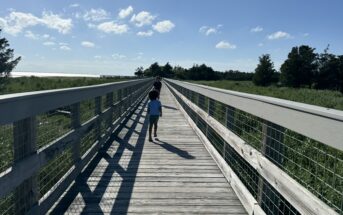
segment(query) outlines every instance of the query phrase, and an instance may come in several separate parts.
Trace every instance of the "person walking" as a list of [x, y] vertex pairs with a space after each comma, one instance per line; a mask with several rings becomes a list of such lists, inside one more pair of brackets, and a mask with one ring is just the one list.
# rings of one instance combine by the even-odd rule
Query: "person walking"
[[157, 99], [159, 95], [159, 93], [155, 90], [154, 90], [149, 93], [149, 97], [150, 101], [148, 104], [148, 108], [147, 112], [149, 116], [149, 141], [152, 142], [153, 142], [152, 135], [152, 130], [154, 126], [154, 135], [155, 139], [157, 137], [157, 133], [158, 123], [159, 117], [162, 117], [162, 106], [160, 101], [158, 100]]
[[157, 76], [153, 85], [154, 86], [154, 90], [158, 91], [158, 95], [157, 99], [159, 99], [161, 88], [162, 87], [161, 78], [160, 76]]

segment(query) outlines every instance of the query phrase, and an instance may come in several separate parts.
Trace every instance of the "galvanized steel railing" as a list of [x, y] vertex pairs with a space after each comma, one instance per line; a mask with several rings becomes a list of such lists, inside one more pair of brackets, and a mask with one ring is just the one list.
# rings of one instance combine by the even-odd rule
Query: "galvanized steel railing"
[[151, 87], [152, 79], [144, 79], [140, 80], [127, 81], [110, 84], [104, 84], [95, 86], [12, 94], [0, 96], [0, 214], [45, 214], [49, 209], [76, 177], [108, 138], [113, 130], [127, 114], [131, 113], [134, 109], [145, 96]]
[[[232, 172], [231, 179], [239, 178], [234, 187], [241, 197], [241, 200], [249, 213], [282, 214], [343, 214], [343, 112], [279, 99], [236, 92], [173, 80], [166, 80], [169, 87], [184, 110], [190, 117], [197, 128], [219, 153], [221, 158], [217, 162], [225, 163]], [[256, 205], [265, 212], [257, 212]]]

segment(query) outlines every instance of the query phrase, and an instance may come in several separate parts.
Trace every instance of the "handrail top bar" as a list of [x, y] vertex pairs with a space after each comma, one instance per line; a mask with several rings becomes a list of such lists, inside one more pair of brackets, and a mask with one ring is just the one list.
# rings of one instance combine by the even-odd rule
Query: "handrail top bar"
[[31, 92], [19, 93], [4, 95], [0, 96], [0, 125], [10, 123], [51, 110], [64, 106], [69, 105], [85, 100], [99, 96], [102, 96], [117, 89], [136, 85], [137, 84], [143, 83], [153, 80], [150, 78], [135, 80], [125, 81], [88, 86], [50, 90], [39, 91]]
[[148, 80], [148, 78], [144, 79], [139, 79], [123, 81], [108, 83], [94, 85], [88, 86], [72, 87], [66, 88], [52, 89], [48, 90], [30, 91], [26, 92], [14, 93], [0, 95], [0, 104], [5, 102], [9, 99], [16, 99], [27, 98], [31, 96], [38, 96], [48, 94], [52, 95], [55, 93], [68, 93], [74, 91], [86, 90], [90, 90], [100, 88], [106, 88], [110, 87], [127, 83], [130, 83], [139, 82], [143, 80]]
[[315, 140], [337, 149], [343, 151], [343, 137], [342, 133], [343, 129], [343, 111], [335, 110], [327, 110], [324, 108], [317, 106], [304, 104], [296, 102], [292, 102], [281, 99], [276, 99], [264, 96], [257, 96], [249, 94], [229, 91], [186, 82], [167, 79], [170, 82], [205, 96], [214, 100], [238, 109], [291, 130]]
[[218, 88], [184, 81], [166, 79], [173, 82], [178, 82], [198, 87], [217, 92], [228, 94], [230, 95], [253, 100], [270, 104], [299, 111], [319, 116], [336, 120], [343, 122], [343, 111], [338, 110], [315, 105], [308, 104], [289, 100], [272, 97], [252, 94], [235, 91]]

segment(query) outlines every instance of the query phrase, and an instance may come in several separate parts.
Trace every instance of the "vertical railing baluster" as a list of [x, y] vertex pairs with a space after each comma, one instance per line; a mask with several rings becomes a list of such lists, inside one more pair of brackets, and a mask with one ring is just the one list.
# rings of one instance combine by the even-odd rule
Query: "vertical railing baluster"
[[111, 93], [107, 93], [106, 96], [106, 102], [107, 106], [111, 109], [109, 110], [110, 112], [108, 115], [106, 122], [106, 126], [107, 128], [111, 127], [113, 118], [113, 92], [109, 92]]
[[123, 95], [123, 91], [124, 90], [120, 89], [118, 91], [118, 100], [120, 103], [119, 102], [119, 107], [116, 109], [118, 109], [119, 117], [122, 113], [122, 107], [123, 103], [122, 105]]
[[[79, 102], [72, 105], [71, 106], [71, 127], [76, 131], [81, 127], [80, 112], [80, 102]], [[80, 166], [78, 165], [80, 162], [80, 152], [81, 136], [79, 135], [77, 135], [77, 137], [73, 144], [73, 149], [72, 147], [73, 155], [73, 161], [76, 166]]]
[[[29, 117], [19, 121], [14, 122], [13, 136], [14, 140], [14, 163], [13, 168], [15, 168], [16, 163], [29, 156], [37, 152], [36, 138], [37, 132], [36, 122], [36, 118], [34, 115], [33, 117]], [[15, 214], [24, 214], [28, 212], [33, 206], [38, 204], [39, 194], [38, 182], [38, 178], [37, 174], [34, 174], [15, 189]], [[38, 212], [37, 210], [34, 214]]]
[[[262, 124], [262, 135], [261, 148], [260, 150], [263, 155], [268, 158], [275, 164], [279, 166], [282, 166], [283, 162], [283, 140], [284, 128], [280, 126], [270, 122], [264, 120]], [[279, 205], [279, 200], [277, 200], [277, 198], [272, 198], [275, 194], [270, 191], [266, 191], [265, 186], [263, 182], [263, 177], [259, 175], [258, 184], [258, 192], [257, 199], [259, 204], [261, 205], [263, 201], [263, 197], [264, 198], [269, 197], [267, 198], [271, 200], [276, 199], [276, 201], [278, 202], [272, 202], [276, 205]], [[264, 191], [265, 193], [266, 197], [263, 196]]]
[[230, 130], [234, 132], [235, 124], [235, 108], [228, 106], [226, 106], [226, 127]]
[[100, 140], [101, 136], [101, 121], [102, 121], [99, 116], [100, 116], [102, 110], [101, 109], [101, 100], [102, 100], [101, 96], [99, 96], [95, 98], [95, 115], [99, 117], [98, 118], [96, 122], [95, 128], [96, 138], [98, 140]]
[[214, 117], [215, 105], [215, 101], [213, 99], [209, 98], [208, 99], [208, 114], [213, 117]]

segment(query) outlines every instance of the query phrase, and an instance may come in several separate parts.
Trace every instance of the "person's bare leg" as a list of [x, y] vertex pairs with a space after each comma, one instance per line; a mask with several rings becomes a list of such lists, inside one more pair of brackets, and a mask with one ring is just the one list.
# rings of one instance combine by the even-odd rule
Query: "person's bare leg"
[[152, 128], [153, 124], [151, 122], [149, 125], [149, 141], [152, 141]]
[[157, 126], [158, 128], [157, 124], [157, 120], [154, 124], [154, 137], [157, 137]]

